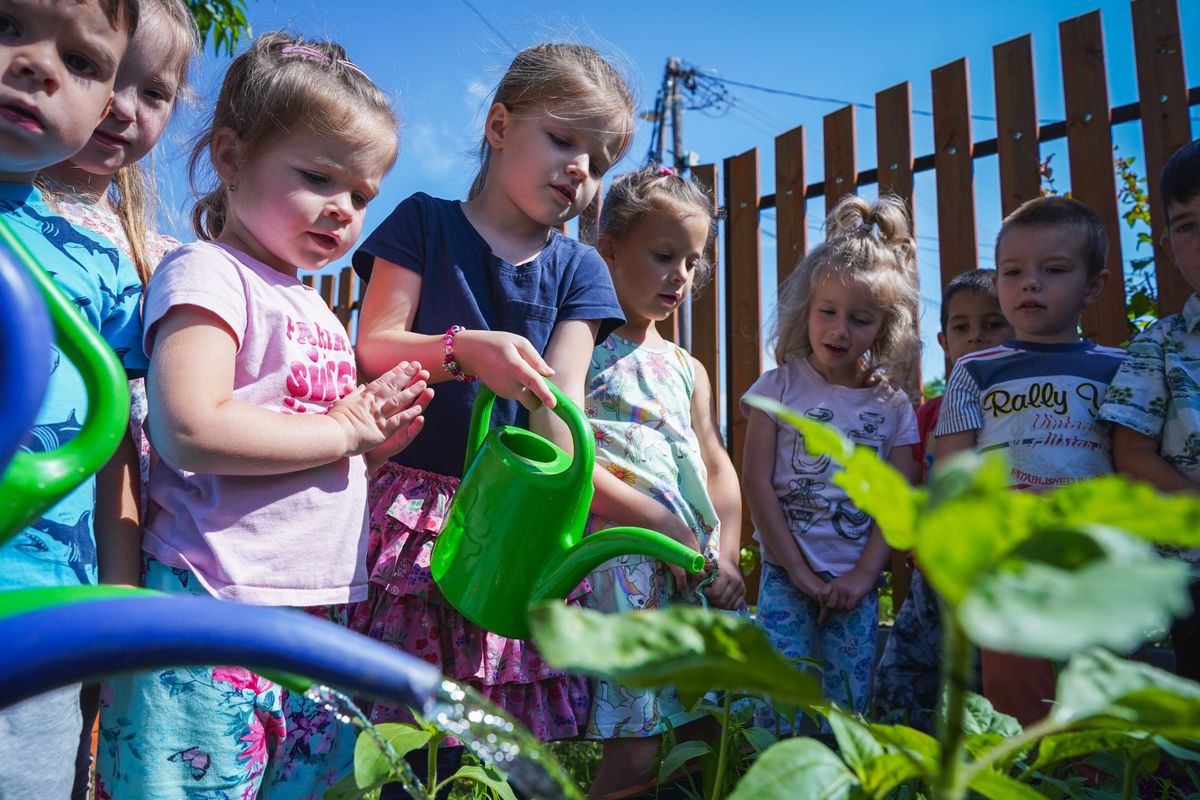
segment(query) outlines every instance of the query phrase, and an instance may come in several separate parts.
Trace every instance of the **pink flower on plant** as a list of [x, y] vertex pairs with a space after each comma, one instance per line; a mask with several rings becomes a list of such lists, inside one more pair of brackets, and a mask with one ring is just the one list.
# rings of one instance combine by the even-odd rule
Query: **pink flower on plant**
[[212, 680], [229, 683], [235, 689], [240, 691], [248, 689], [256, 695], [263, 694], [275, 688], [274, 684], [269, 680], [240, 667], [215, 667], [212, 672]]

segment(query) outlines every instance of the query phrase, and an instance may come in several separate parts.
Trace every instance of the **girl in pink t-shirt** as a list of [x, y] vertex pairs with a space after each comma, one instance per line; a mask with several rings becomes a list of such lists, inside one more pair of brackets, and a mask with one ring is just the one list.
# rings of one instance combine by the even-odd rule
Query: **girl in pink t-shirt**
[[[199, 242], [175, 249], [158, 267], [145, 293], [145, 347], [151, 359], [148, 381], [150, 438], [160, 457], [150, 475], [150, 510], [144, 532], [144, 585], [161, 591], [207, 595], [254, 604], [296, 607], [344, 623], [349, 604], [365, 598], [366, 496], [369, 470], [407, 445], [423, 426], [422, 410], [433, 396], [419, 363], [403, 362], [361, 387], [345, 328], [296, 272], [320, 269], [347, 253], [360, 235], [365, 209], [396, 157], [396, 121], [386, 95], [333, 43], [304, 41], [273, 32], [261, 36], [229, 66], [209, 129], [192, 154], [194, 168], [207, 153], [217, 177], [216, 188], [200, 200], [192, 216]], [[245, 669], [195, 666], [113, 680], [102, 716], [98, 787], [113, 798], [192, 794], [287, 797], [317, 796], [350, 765], [354, 736], [326, 710]]]
[[[827, 239], [804, 258], [781, 288], [777, 312], [775, 357], [779, 366], [760, 377], [746, 394], [770, 397], [811, 418], [830, 424], [856, 443], [873, 449], [912, 479], [916, 472], [910, 446], [919, 440], [910, 395], [914, 394], [919, 342], [916, 332], [918, 293], [914, 246], [904, 205], [895, 197], [884, 197], [872, 206], [854, 195], [841, 200], [826, 221]], [[869, 691], [877, 628], [876, 582], [891, 552], [874, 520], [856, 507], [834, 481], [836, 469], [827, 457], [810, 456], [799, 433], [766, 413], [742, 405], [748, 417], [743, 464], [743, 485], [762, 548], [763, 566], [757, 617], [774, 645], [789, 658], [818, 658], [827, 662], [822, 677], [824, 695], [844, 708], [862, 711]]]

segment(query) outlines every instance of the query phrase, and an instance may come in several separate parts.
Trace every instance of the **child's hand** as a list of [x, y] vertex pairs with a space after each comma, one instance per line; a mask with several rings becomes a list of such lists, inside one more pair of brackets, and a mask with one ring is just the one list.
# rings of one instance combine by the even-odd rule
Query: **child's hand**
[[463, 330], [456, 335], [454, 341], [454, 355], [461, 369], [468, 374], [474, 375], [499, 397], [516, 400], [529, 410], [535, 410], [543, 404], [552, 407], [557, 402], [542, 378], [554, 376], [554, 371], [524, 336], [500, 331]]
[[704, 591], [705, 595], [711, 604], [721, 609], [734, 610], [741, 609], [745, 603], [745, 584], [739, 565], [723, 560], [719, 560], [715, 563], [710, 562], [711, 568], [707, 571], [710, 575], [713, 570], [717, 572], [715, 580]]
[[826, 584], [810, 569], [801, 570], [789, 570], [788, 574], [793, 585], [801, 592], [814, 600], [819, 604], [822, 603], [822, 597]]
[[818, 626], [823, 623], [831, 611], [849, 611], [855, 609], [861, 601], [875, 586], [876, 578], [853, 570], [851, 572], [833, 579], [823, 585], [817, 598], [822, 607], [818, 619]]
[[362, 385], [330, 407], [326, 415], [340, 424], [346, 437], [346, 455], [359, 455], [379, 447], [392, 448], [393, 455], [409, 443], [423, 425], [421, 414], [434, 393], [426, 386], [429, 375], [418, 362], [403, 362], [368, 384]]

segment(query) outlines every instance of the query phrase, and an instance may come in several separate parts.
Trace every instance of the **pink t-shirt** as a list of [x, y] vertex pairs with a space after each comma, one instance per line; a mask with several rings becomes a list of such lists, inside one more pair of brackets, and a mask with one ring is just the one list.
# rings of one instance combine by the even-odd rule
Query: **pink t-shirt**
[[[792, 534], [813, 570], [839, 576], [852, 570], [866, 544], [875, 520], [857, 508], [833, 479], [839, 468], [826, 456], [810, 456], [798, 431], [785, 423], [779, 425], [772, 483]], [[874, 449], [880, 458], [886, 459], [894, 447], [913, 445], [919, 440], [914, 410], [906, 395], [882, 381], [870, 387], [856, 388], [830, 384], [802, 357], [763, 374], [745, 394], [770, 397], [809, 418], [831, 425], [856, 444]], [[763, 543], [760, 532], [754, 533], [766, 562], [779, 563]], [[742, 411], [748, 415], [750, 410], [743, 402]]]
[[[358, 601], [366, 596], [367, 494], [368, 476], [364, 457], [353, 457], [298, 472], [268, 476], [228, 476], [181, 471], [161, 459], [152, 468], [149, 487], [150, 507], [142, 548], [163, 563], [193, 571], [211, 595], [252, 604], [302, 607]], [[146, 353], [152, 355], [157, 323], [173, 307], [187, 305], [201, 308], [220, 318], [233, 332], [238, 343], [232, 397], [283, 414], [320, 414], [357, 385], [355, 362], [346, 330], [313, 289], [233, 249], [206, 241], [178, 247], [163, 260], [147, 287], [144, 317]]]

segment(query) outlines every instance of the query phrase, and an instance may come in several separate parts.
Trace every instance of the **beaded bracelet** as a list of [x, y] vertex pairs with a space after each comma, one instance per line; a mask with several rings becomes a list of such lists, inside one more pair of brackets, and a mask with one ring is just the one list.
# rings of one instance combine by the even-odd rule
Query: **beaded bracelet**
[[462, 370], [453, 354], [453, 345], [455, 336], [465, 329], [459, 325], [452, 325], [443, 336], [444, 351], [443, 368], [450, 376], [463, 383], [470, 383], [478, 380], [476, 376], [467, 374]]

